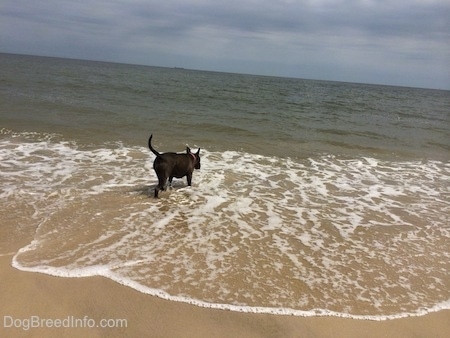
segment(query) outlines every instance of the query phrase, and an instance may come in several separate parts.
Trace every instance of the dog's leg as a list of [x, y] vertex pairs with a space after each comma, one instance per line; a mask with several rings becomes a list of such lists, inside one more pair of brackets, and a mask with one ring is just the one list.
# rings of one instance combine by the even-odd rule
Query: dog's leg
[[157, 198], [158, 196], [158, 192], [162, 190], [163, 191], [167, 190], [166, 189], [167, 177], [164, 175], [157, 175], [158, 177], [158, 184], [156, 188], [155, 187], [155, 192], [154, 197]]
[[169, 187], [172, 188], [172, 184], [173, 176], [170, 176], [169, 179]]
[[191, 186], [192, 180], [192, 172], [188, 173], [186, 176], [187, 178], [187, 182], [188, 186]]

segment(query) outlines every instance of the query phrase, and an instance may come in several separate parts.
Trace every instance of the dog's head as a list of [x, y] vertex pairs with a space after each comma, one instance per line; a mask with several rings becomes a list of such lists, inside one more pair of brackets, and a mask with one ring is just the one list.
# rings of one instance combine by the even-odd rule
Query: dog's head
[[195, 154], [190, 151], [192, 150], [188, 147], [186, 147], [186, 153], [192, 155], [195, 159], [194, 168], [196, 169], [200, 169], [201, 165], [200, 162], [200, 147], [198, 150]]

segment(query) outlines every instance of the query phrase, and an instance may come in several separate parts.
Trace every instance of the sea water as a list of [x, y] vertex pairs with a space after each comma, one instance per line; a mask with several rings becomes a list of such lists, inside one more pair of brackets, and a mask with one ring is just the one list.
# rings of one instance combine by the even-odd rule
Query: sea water
[[[0, 206], [2, 210], [0, 254], [8, 253], [19, 243], [11, 263], [18, 269], [66, 277], [104, 276], [147, 294], [207, 307], [249, 312], [302, 315], [328, 315], [380, 320], [422, 314], [450, 307], [450, 91], [445, 91], [220, 73], [73, 60], [0, 54]], [[146, 146], [151, 132], [156, 150], [183, 152], [187, 144], [195, 151], [200, 148], [202, 168], [194, 172], [192, 187], [187, 187], [185, 179], [174, 180], [172, 187], [157, 199], [152, 198], [157, 179], [152, 167], [154, 156]]]

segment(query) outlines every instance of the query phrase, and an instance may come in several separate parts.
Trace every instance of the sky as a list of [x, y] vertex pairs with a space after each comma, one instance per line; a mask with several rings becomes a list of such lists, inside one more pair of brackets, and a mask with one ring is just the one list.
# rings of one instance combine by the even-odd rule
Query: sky
[[178, 0], [0, 0], [0, 52], [74, 58], [168, 67], [312, 79], [450, 89], [450, 0]]

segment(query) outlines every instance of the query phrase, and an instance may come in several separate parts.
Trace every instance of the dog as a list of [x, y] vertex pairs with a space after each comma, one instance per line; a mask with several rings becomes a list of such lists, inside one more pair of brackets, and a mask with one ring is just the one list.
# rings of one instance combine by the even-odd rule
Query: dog
[[174, 177], [179, 178], [186, 176], [188, 186], [191, 186], [192, 180], [192, 176], [194, 169], [200, 169], [200, 147], [194, 155], [189, 147], [186, 147], [186, 153], [182, 154], [170, 152], [160, 153], [153, 148], [151, 142], [153, 135], [150, 135], [148, 142], [149, 149], [156, 155], [156, 159], [154, 160], [153, 167], [158, 178], [158, 184], [154, 192], [154, 197], [157, 198], [159, 191], [163, 191], [166, 190], [167, 180], [171, 184]]

